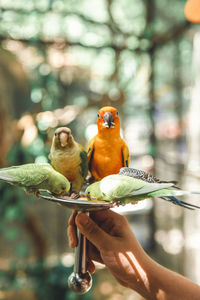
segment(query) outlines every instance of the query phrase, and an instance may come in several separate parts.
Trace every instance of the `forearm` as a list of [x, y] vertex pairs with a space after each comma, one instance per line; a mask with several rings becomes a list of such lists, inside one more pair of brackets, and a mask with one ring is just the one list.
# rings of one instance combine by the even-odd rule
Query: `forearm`
[[83, 235], [92, 243], [91, 248], [90, 259], [104, 263], [116, 279], [123, 285], [136, 291], [146, 299], [151, 300], [200, 300], [200, 287], [184, 277], [161, 266], [151, 259], [144, 251], [134, 235], [125, 218], [109, 210], [95, 213], [96, 220], [100, 223], [103, 224], [102, 227], [108, 229], [105, 231], [100, 227], [90, 218], [85, 214], [78, 214], [75, 221], [73, 217], [69, 222], [71, 229], [69, 232], [73, 238], [74, 234], [74, 221]]
[[[154, 261], [143, 251], [138, 254], [133, 256], [135, 262], [137, 282], [130, 287], [135, 290], [144, 297], [149, 300], [200, 300], [200, 286], [192, 282], [186, 278], [177, 273], [165, 268]], [[139, 260], [140, 264], [136, 265]]]
[[177, 273], [165, 268], [162, 266], [153, 261], [152, 261], [149, 272], [150, 284], [152, 290], [153, 290], [155, 297], [156, 295], [155, 299], [164, 300], [199, 300], [200, 298], [200, 286], [199, 286], [188, 279]]

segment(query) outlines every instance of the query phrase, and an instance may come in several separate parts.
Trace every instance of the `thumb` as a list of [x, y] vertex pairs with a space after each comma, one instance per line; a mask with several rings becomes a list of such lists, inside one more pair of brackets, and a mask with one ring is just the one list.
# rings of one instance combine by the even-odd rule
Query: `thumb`
[[78, 214], [75, 220], [77, 226], [81, 233], [98, 249], [104, 248], [105, 250], [105, 245], [109, 245], [110, 236], [97, 225], [88, 215], [84, 213], [79, 213], [81, 214]]

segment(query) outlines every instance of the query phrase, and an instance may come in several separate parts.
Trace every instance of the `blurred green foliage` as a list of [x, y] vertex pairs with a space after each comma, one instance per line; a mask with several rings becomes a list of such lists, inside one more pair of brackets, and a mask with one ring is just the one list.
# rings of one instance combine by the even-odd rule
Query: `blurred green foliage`
[[[47, 161], [51, 140], [55, 127], [60, 126], [69, 126], [77, 140], [85, 146], [95, 130], [96, 114], [98, 108], [104, 105], [114, 105], [120, 110], [123, 133], [129, 144], [132, 156], [135, 160], [142, 155], [160, 156], [157, 140], [176, 140], [185, 134], [184, 115], [188, 107], [191, 76], [190, 70], [192, 51], [191, 38], [192, 26], [184, 19], [184, 0], [64, 0], [16, 0], [18, 1], [2, 0], [0, 4], [0, 31], [1, 53], [0, 66], [4, 66], [3, 72], [0, 71], [0, 78], [3, 83], [0, 87], [0, 108], [4, 116], [0, 125], [2, 139], [7, 155], [2, 166]], [[1, 197], [0, 204], [0, 232], [5, 239], [11, 243], [15, 242], [14, 255], [10, 260], [15, 262], [19, 257], [26, 259], [32, 254], [30, 245], [22, 234], [26, 226], [29, 203], [33, 204], [35, 200], [31, 197], [27, 198], [24, 192], [1, 183], [0, 188]], [[79, 299], [66, 288], [66, 280], [69, 270], [61, 265], [46, 270], [43, 264], [26, 268], [27, 276], [35, 280], [34, 286], [39, 299]], [[17, 269], [11, 267], [8, 272], [1, 271], [1, 280], [0, 289], [15, 288]], [[166, 133], [167, 125], [160, 122], [164, 119], [170, 119], [170, 124], [174, 124], [173, 133]], [[176, 133], [176, 126], [180, 127], [180, 133]]]
[[59, 263], [55, 266], [50, 268], [41, 262], [37, 262], [39, 263], [29, 265], [21, 269], [19, 265], [13, 266], [12, 270], [6, 272], [0, 271], [0, 288], [2, 291], [7, 290], [17, 290], [21, 289], [25, 287], [33, 290], [37, 300], [47, 300], [45, 299], [53, 300], [57, 299], [64, 300], [93, 299], [91, 291], [90, 291], [85, 295], [80, 296], [71, 291], [67, 287], [67, 280], [68, 276], [72, 273], [72, 268], [66, 267]]

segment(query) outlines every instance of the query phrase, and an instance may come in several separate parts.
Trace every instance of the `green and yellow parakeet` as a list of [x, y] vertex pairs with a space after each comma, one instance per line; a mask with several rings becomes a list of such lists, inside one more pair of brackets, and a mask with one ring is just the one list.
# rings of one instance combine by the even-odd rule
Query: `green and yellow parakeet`
[[43, 163], [39, 164], [29, 163], [31, 164], [27, 164], [5, 168], [0, 169], [0, 179], [8, 183], [16, 186], [21, 187], [28, 193], [33, 193], [37, 196], [38, 190], [47, 190], [52, 193], [58, 195], [64, 195], [68, 192], [70, 188], [70, 184], [68, 180], [61, 174], [53, 169], [51, 165], [47, 163]]
[[144, 180], [124, 175], [114, 174], [115, 175], [110, 175], [104, 178], [100, 181], [91, 184], [85, 191], [87, 198], [93, 201], [98, 200], [102, 200], [114, 202], [124, 205], [128, 203], [136, 202], [148, 198], [158, 197], [164, 200], [166, 200], [183, 207], [191, 209], [196, 208], [200, 208], [195, 205], [187, 203], [176, 198], [176, 196], [179, 196], [192, 193], [199, 194], [198, 192], [190, 192], [176, 189], [173, 182], [148, 182]]
[[86, 177], [88, 173], [88, 162], [87, 153], [83, 147], [78, 143], [74, 139], [69, 128], [65, 127], [61, 127], [56, 130], [54, 135], [50, 152], [49, 157], [51, 164], [54, 168], [56, 170], [62, 174], [68, 179], [71, 184], [71, 192], [75, 195], [71, 196], [75, 198], [78, 196], [81, 189], [85, 181]]

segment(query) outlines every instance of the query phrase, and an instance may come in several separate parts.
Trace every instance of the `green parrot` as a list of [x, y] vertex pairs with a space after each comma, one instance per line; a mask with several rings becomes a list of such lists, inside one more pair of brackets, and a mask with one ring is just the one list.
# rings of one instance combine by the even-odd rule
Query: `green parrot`
[[56, 129], [53, 139], [50, 151], [49, 158], [54, 169], [61, 173], [68, 179], [71, 184], [71, 198], [79, 198], [79, 193], [82, 187], [86, 180], [86, 177], [88, 173], [88, 162], [87, 153], [83, 147], [78, 143], [74, 139], [69, 128], [65, 127], [61, 127]]
[[187, 203], [176, 198], [176, 196], [179, 196], [192, 193], [195, 194], [200, 194], [199, 192], [190, 192], [181, 190], [175, 188], [174, 182], [166, 182], [162, 183], [158, 182], [148, 182], [144, 180], [124, 175], [116, 174], [105, 177], [100, 181], [94, 183], [87, 187], [85, 193], [88, 199], [93, 201], [98, 200], [110, 201], [119, 204], [124, 205], [128, 203], [136, 202], [148, 198], [158, 197], [164, 200], [170, 201], [174, 204], [190, 209], [196, 208], [200, 208], [195, 205]]
[[70, 188], [70, 184], [68, 180], [61, 174], [53, 169], [51, 165], [47, 163], [35, 164], [37, 163], [31, 163], [27, 164], [5, 168], [0, 169], [0, 179], [8, 183], [16, 186], [21, 187], [28, 193], [34, 193], [38, 197], [39, 190], [47, 190], [53, 194], [60, 195], [64, 195], [68, 192]]

